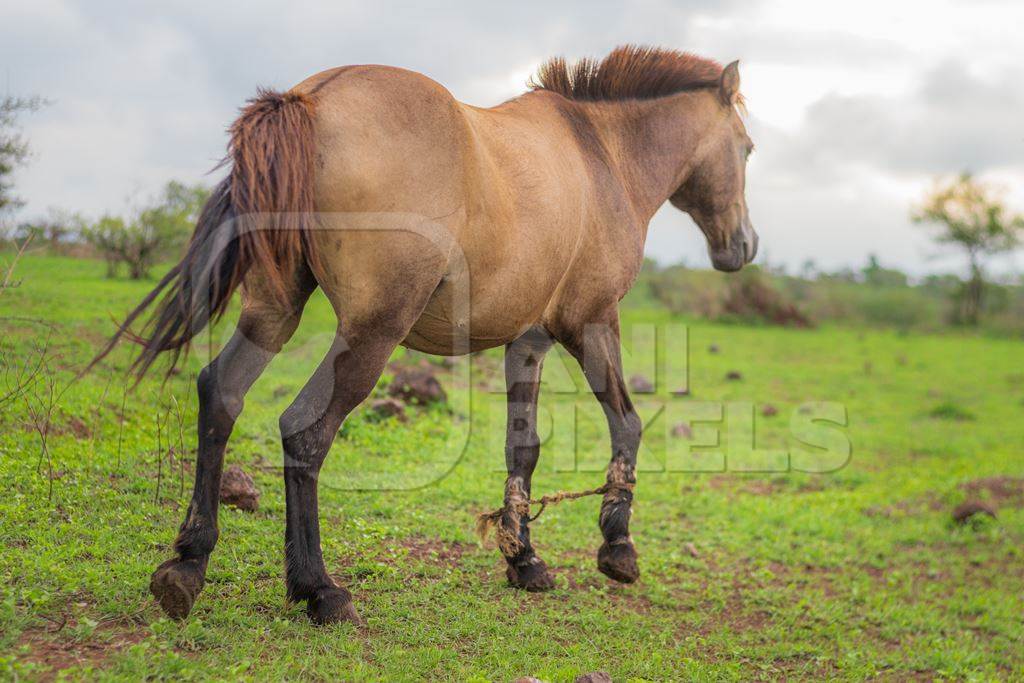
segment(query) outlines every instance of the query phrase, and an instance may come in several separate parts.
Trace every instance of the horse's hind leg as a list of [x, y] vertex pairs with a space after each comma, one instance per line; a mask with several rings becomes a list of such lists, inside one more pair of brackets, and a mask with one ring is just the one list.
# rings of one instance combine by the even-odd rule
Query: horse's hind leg
[[630, 399], [622, 370], [619, 326], [617, 309], [613, 308], [596, 324], [589, 324], [584, 328], [558, 334], [558, 338], [580, 363], [590, 387], [603, 408], [610, 428], [612, 455], [606, 477], [608, 489], [603, 498], [599, 520], [604, 542], [598, 552], [598, 568], [605, 575], [620, 582], [633, 583], [639, 576], [635, 550], [629, 531], [638, 448], [641, 440], [642, 422]]
[[506, 463], [508, 472], [505, 489], [504, 509], [497, 535], [499, 547], [508, 564], [506, 575], [512, 585], [532, 591], [548, 590], [555, 585], [545, 564], [536, 554], [531, 544], [528, 524], [531, 480], [539, 455], [540, 443], [537, 431], [537, 404], [543, 360], [553, 341], [549, 334], [541, 328], [534, 328], [506, 347], [505, 364], [507, 407]]
[[204, 584], [207, 563], [218, 537], [217, 515], [224, 451], [235, 422], [242, 409], [244, 395], [297, 327], [303, 305], [316, 284], [308, 276], [296, 289], [291, 306], [283, 308], [277, 304], [263, 303], [251, 294], [247, 296], [236, 330], [222, 351], [199, 375], [197, 385], [199, 400], [198, 423], [198, 446], [194, 492], [178, 535], [173, 545], [176, 556], [160, 565], [151, 578], [150, 589], [167, 615], [178, 619], [186, 617]]
[[[394, 312], [369, 319], [364, 323], [347, 324], [314, 374], [280, 419], [284, 456], [284, 476], [286, 492], [286, 579], [288, 600], [307, 601], [307, 612], [312, 621], [319, 624], [358, 619], [349, 592], [335, 583], [327, 573], [321, 549], [318, 508], [318, 475], [335, 436], [347, 415], [371, 393], [393, 349], [404, 339], [422, 305], [405, 312]], [[396, 297], [384, 297], [381, 301], [394, 301]]]

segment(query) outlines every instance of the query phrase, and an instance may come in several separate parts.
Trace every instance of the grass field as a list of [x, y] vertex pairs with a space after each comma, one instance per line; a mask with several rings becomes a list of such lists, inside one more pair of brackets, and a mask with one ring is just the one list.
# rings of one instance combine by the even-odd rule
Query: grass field
[[[191, 377], [202, 365], [201, 353], [165, 385], [149, 378], [125, 398], [127, 349], [95, 373], [67, 386], [120, 317], [150, 284], [105, 280], [98, 262], [30, 255], [16, 269], [22, 285], [0, 295], [6, 386], [46, 348], [46, 366], [24, 393], [0, 405], [0, 677], [231, 679], [440, 679], [508, 681], [527, 675], [558, 682], [601, 669], [617, 680], [826, 678], [1019, 679], [1024, 675], [1024, 371], [1022, 342], [963, 336], [922, 336], [828, 327], [802, 331], [709, 324], [677, 319], [627, 300], [624, 318], [629, 371], [649, 373], [652, 325], [668, 336], [660, 356], [688, 354], [689, 396], [673, 396], [677, 375], [637, 402], [647, 423], [632, 529], [641, 560], [642, 580], [633, 586], [614, 585], [595, 569], [597, 497], [552, 506], [532, 525], [537, 550], [557, 574], [555, 591], [529, 595], [507, 588], [499, 552], [477, 544], [474, 517], [501, 504], [504, 418], [499, 352], [476, 357], [468, 381], [460, 366], [441, 377], [451, 395], [450, 408], [414, 411], [408, 423], [372, 421], [362, 410], [349, 418], [328, 459], [321, 485], [323, 547], [329, 570], [350, 586], [365, 625], [311, 626], [302, 607], [285, 605], [283, 577], [284, 504], [277, 419], [328, 346], [334, 321], [324, 299], [313, 300], [297, 336], [251, 391], [226, 457], [253, 473], [263, 495], [258, 513], [221, 509], [221, 538], [196, 608], [183, 624], [166, 620], [147, 592], [149, 574], [166, 556], [190, 493], [196, 406]], [[541, 423], [553, 425], [534, 483], [534, 494], [599, 485], [607, 456], [606, 431], [576, 369], [559, 355], [548, 362]], [[842, 406], [849, 424], [830, 428], [852, 446], [848, 463], [827, 474], [784, 471], [801, 405], [822, 400]], [[694, 439], [704, 441], [716, 427], [728, 459], [680, 454], [686, 438], [667, 434], [685, 416], [719, 411], [724, 419], [694, 427]], [[988, 500], [999, 514], [955, 526], [950, 511], [968, 498]], [[759, 450], [752, 455], [741, 448], [752, 420]], [[46, 452], [37, 427], [44, 431], [53, 388]], [[214, 346], [231, 328], [224, 323], [210, 335]], [[680, 463], [702, 463], [702, 472], [681, 471]]]

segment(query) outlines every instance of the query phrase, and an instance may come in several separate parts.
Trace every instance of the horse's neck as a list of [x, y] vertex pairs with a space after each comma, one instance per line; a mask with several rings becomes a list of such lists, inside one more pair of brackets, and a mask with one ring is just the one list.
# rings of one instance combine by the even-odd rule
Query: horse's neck
[[650, 100], [598, 103], [586, 106], [587, 112], [598, 128], [608, 147], [638, 214], [647, 222], [685, 180], [698, 160], [702, 140], [708, 132], [710, 107], [707, 93], [687, 92]]

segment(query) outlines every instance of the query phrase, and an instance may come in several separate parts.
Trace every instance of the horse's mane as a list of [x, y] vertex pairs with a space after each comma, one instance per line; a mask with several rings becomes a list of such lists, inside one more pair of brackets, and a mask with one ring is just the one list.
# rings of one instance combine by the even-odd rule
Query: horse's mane
[[554, 57], [543, 63], [528, 84], [531, 89], [552, 91], [572, 100], [600, 101], [656, 98], [684, 91], [717, 86], [723, 68], [718, 62], [686, 52], [645, 46], [625, 45], [616, 48], [602, 59], [583, 58], [570, 65], [563, 57]]

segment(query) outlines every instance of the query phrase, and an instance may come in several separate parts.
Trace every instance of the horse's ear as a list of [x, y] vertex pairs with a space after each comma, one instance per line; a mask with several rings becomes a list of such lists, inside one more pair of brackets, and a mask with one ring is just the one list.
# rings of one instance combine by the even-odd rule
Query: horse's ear
[[720, 78], [719, 89], [719, 95], [722, 102], [725, 106], [733, 106], [738, 100], [740, 87], [739, 64], [738, 60], [732, 62], [725, 67]]

